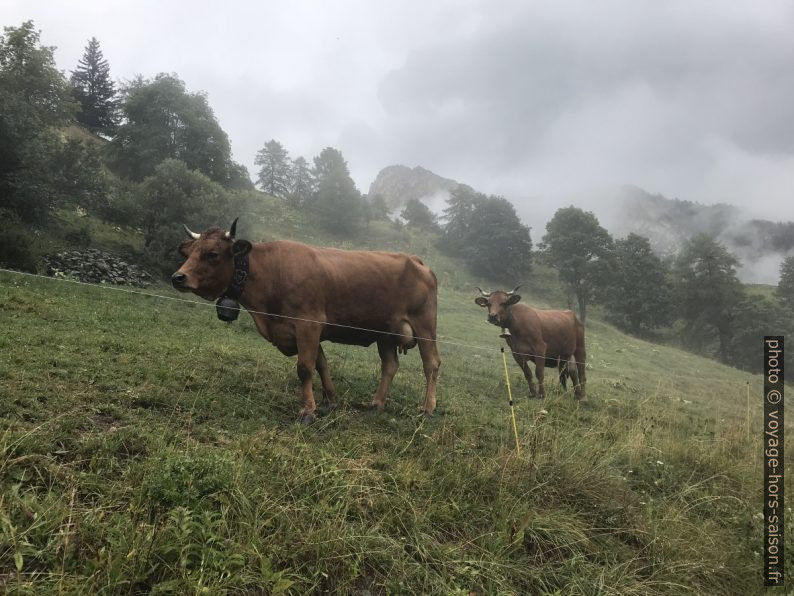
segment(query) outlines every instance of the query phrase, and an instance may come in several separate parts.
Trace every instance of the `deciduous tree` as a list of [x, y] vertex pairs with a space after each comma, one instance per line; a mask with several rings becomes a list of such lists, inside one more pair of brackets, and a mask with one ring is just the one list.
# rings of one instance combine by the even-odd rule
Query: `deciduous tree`
[[702, 234], [693, 238], [684, 246], [674, 266], [676, 302], [678, 314], [684, 322], [687, 344], [700, 349], [707, 348], [709, 341], [717, 341], [720, 360], [728, 363], [728, 347], [733, 335], [733, 323], [737, 309], [744, 299], [744, 291], [736, 275], [737, 259], [722, 245], [708, 235]]
[[125, 120], [120, 126], [110, 145], [112, 163], [115, 170], [124, 177], [139, 181], [152, 174], [160, 163], [167, 159], [179, 159], [190, 169], [200, 171], [211, 180], [231, 188], [246, 186], [246, 171], [232, 161], [230, 144], [227, 136], [220, 126], [203, 93], [188, 93], [183, 82], [174, 75], [159, 74], [153, 80], [137, 79], [122, 90], [122, 109]]
[[53, 55], [54, 48], [40, 45], [40, 32], [35, 29], [32, 21], [27, 21], [19, 27], [6, 27], [0, 41], [0, 192], [4, 207], [28, 222], [41, 222], [62, 196], [57, 169], [53, 170], [52, 161], [60, 158], [66, 142], [59, 130], [73, 118], [75, 106], [71, 100], [67, 82], [55, 66]]
[[572, 206], [558, 210], [546, 226], [547, 232], [544, 237], [545, 255], [548, 261], [558, 272], [560, 279], [577, 298], [581, 321], [586, 322], [587, 307], [599, 290], [607, 286], [610, 267], [609, 262], [613, 241], [608, 232], [601, 226], [593, 213]]
[[610, 316], [618, 326], [636, 335], [671, 322], [672, 316], [672, 288], [667, 269], [659, 257], [653, 253], [648, 239], [635, 234], [630, 234], [627, 238], [616, 241], [613, 256], [613, 267], [609, 285], [605, 292], [604, 304]]
[[400, 215], [406, 222], [408, 226], [428, 231], [438, 231], [437, 217], [433, 213], [423, 202], [415, 198], [409, 199]]

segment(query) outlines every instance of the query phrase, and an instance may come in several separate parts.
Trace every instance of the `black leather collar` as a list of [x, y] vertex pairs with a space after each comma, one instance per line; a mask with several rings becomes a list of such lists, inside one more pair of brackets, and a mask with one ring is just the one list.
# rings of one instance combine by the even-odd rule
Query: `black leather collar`
[[230, 285], [224, 293], [223, 297], [228, 297], [235, 300], [239, 300], [249, 273], [249, 251], [241, 251], [234, 255], [234, 261], [235, 267]]
[[219, 319], [228, 322], [234, 321], [238, 318], [240, 310], [239, 298], [241, 297], [249, 272], [249, 268], [248, 249], [244, 248], [234, 254], [234, 263], [235, 265], [231, 282], [226, 290], [216, 303], [216, 312]]

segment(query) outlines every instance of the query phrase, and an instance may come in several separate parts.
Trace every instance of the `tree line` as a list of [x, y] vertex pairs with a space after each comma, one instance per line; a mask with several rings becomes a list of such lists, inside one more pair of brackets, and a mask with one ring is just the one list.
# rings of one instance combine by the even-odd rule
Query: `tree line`
[[[54, 65], [53, 48], [40, 45], [40, 34], [29, 20], [18, 27], [6, 27], [0, 41], [0, 244], [5, 259], [25, 269], [33, 266], [25, 261], [25, 236], [14, 229], [18, 221], [42, 227], [56, 207], [76, 205], [110, 222], [138, 227], [143, 233], [146, 256], [168, 273], [174, 268], [181, 232], [174, 222], [187, 222], [199, 229], [231, 218], [243, 210], [254, 188], [246, 168], [232, 159], [230, 142], [211, 109], [206, 94], [189, 91], [176, 74], [162, 73], [150, 78], [139, 76], [116, 87], [98, 41], [93, 37], [68, 79]], [[483, 194], [462, 183], [452, 191], [440, 217], [418, 199], [409, 200], [395, 220], [383, 196], [365, 197], [356, 187], [341, 151], [328, 146], [310, 160], [300, 156], [293, 159], [281, 142], [271, 138], [256, 155], [257, 183], [261, 190], [308, 214], [331, 232], [353, 235], [372, 220], [382, 220], [434, 235], [442, 252], [462, 258], [475, 275], [506, 284], [524, 280], [537, 262], [551, 266], [585, 322], [590, 304], [599, 305], [614, 324], [635, 335], [648, 335], [661, 328], [672, 328], [685, 345], [742, 368], [757, 369], [757, 329], [788, 330], [794, 311], [794, 258], [785, 259], [776, 297], [750, 297], [736, 275], [737, 259], [708, 235], [692, 238], [674, 261], [663, 261], [653, 253], [648, 239], [633, 234], [615, 241], [593, 214], [574, 207], [561, 208], [548, 223], [540, 245], [534, 248], [529, 229], [519, 218], [513, 205], [505, 197]]]
[[634, 234], [615, 241], [592, 214], [575, 207], [566, 207], [557, 211], [547, 225], [542, 247], [542, 258], [556, 270], [570, 297], [578, 303], [580, 317], [586, 321], [588, 304], [601, 304], [609, 320], [623, 330], [638, 336], [652, 336], [654, 331], [664, 327], [670, 329], [684, 347], [708, 357], [715, 357], [725, 364], [756, 372], [762, 371], [761, 347], [764, 333], [785, 335], [794, 332], [794, 255], [783, 259], [780, 271], [780, 281], [773, 295], [751, 294], [737, 277], [738, 259], [709, 234], [699, 234], [687, 241], [674, 259], [664, 260], [655, 255], [647, 238]]

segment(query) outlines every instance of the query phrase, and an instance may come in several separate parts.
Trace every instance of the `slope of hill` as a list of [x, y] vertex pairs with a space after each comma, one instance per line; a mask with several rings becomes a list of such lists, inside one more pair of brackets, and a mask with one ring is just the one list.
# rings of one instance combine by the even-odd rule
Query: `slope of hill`
[[603, 219], [614, 236], [624, 236], [632, 232], [648, 237], [658, 254], [669, 256], [675, 255], [683, 244], [690, 238], [700, 233], [706, 233], [716, 238], [738, 257], [741, 263], [740, 278], [747, 283], [767, 283], [776, 284], [779, 278], [779, 266], [783, 258], [794, 251], [794, 222], [781, 223], [748, 219], [738, 207], [724, 204], [706, 205], [649, 194], [641, 189], [629, 186], [622, 189], [616, 196], [617, 208]]
[[[589, 402], [579, 404], [555, 388], [544, 402], [528, 400], [521, 372], [510, 362], [509, 375], [516, 399], [520, 454], [515, 449], [496, 329], [486, 323], [459, 263], [437, 254], [429, 241], [384, 224], [363, 237], [362, 245], [384, 248], [412, 247], [440, 273], [439, 334], [442, 362], [437, 416], [426, 420], [416, 415], [423, 379], [418, 354], [403, 357], [385, 414], [367, 411], [379, 369], [376, 350], [328, 345], [329, 362], [342, 406], [308, 428], [295, 423], [298, 384], [293, 363], [258, 336], [248, 316], [229, 326], [216, 320], [211, 303], [168, 300], [0, 272], [0, 394], [1, 570], [3, 591], [70, 592], [427, 593], [589, 593], [624, 594], [761, 594], [761, 546], [760, 379], [696, 356], [628, 337], [595, 320], [588, 328]], [[303, 216], [264, 202], [241, 220], [241, 231], [251, 239], [285, 236], [331, 245], [333, 239], [309, 227]], [[156, 292], [170, 298], [185, 298], [162, 286]]]
[[393, 165], [382, 169], [370, 186], [368, 195], [372, 197], [379, 195], [383, 196], [388, 206], [393, 209], [397, 209], [403, 206], [411, 199], [427, 199], [441, 195], [446, 195], [458, 185], [456, 181], [444, 178], [419, 166], [412, 169], [402, 165]]

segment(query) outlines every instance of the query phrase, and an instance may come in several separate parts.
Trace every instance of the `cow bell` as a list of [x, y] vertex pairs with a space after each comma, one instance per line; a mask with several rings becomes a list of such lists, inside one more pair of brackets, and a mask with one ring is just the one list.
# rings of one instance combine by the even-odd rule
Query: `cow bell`
[[232, 322], [238, 318], [240, 310], [240, 306], [239, 302], [232, 298], [228, 297], [221, 297], [216, 304], [216, 310], [218, 318], [223, 321]]

